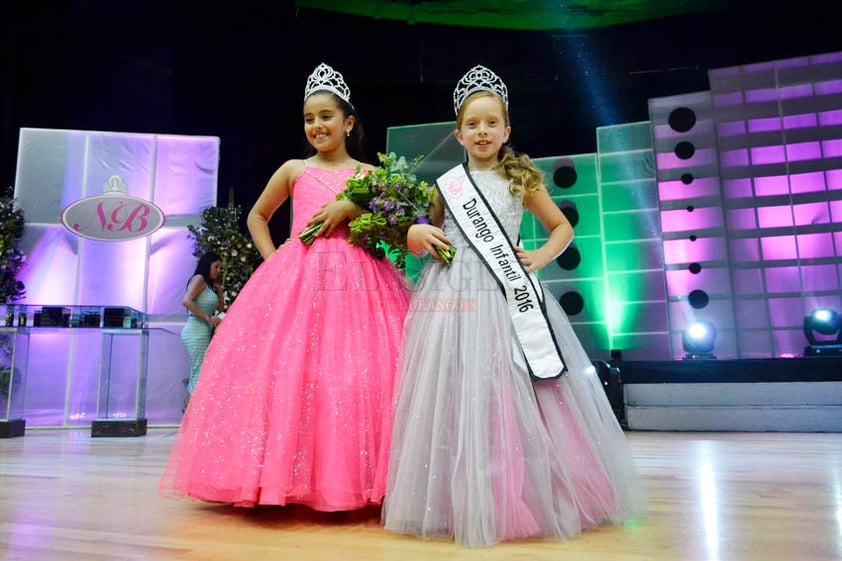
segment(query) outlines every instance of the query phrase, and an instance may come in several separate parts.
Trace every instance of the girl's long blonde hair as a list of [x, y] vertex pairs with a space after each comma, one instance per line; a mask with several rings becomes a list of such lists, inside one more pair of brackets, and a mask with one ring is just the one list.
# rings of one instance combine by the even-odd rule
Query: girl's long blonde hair
[[[509, 189], [512, 194], [518, 196], [539, 191], [543, 183], [543, 174], [532, 162], [527, 154], [518, 154], [507, 145], [503, 145], [498, 153], [498, 162], [494, 168], [496, 172], [509, 180]], [[507, 109], [502, 100], [491, 92], [487, 91], [480, 91], [469, 96], [459, 109], [457, 117], [457, 126], [461, 127], [465, 109], [471, 101], [480, 97], [493, 97], [499, 102], [507, 125], [509, 125], [509, 117]]]

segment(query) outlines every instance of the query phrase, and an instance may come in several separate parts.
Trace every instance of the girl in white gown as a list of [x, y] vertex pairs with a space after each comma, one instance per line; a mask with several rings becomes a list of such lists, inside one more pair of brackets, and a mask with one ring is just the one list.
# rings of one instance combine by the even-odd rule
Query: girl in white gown
[[[420, 277], [405, 327], [404, 353], [397, 398], [388, 483], [383, 515], [386, 530], [426, 537], [444, 537], [469, 546], [490, 546], [500, 541], [536, 537], [566, 538], [603, 523], [619, 524], [645, 510], [646, 503], [627, 442], [609, 404], [593, 366], [560, 306], [543, 286], [534, 281], [535, 296], [543, 297], [544, 320], [518, 333], [514, 324], [521, 321], [507, 299], [506, 278], [527, 278], [561, 253], [573, 237], [573, 230], [542, 184], [541, 174], [525, 155], [517, 156], [506, 146], [509, 132], [506, 85], [491, 71], [478, 65], [464, 76], [453, 94], [458, 127], [454, 135], [467, 150], [467, 164], [453, 169], [437, 181], [439, 196], [433, 206], [433, 224], [412, 226], [408, 242], [415, 251], [458, 248], [450, 266], [437, 259], [429, 260]], [[532, 212], [551, 233], [546, 244], [529, 252], [508, 242], [483, 253], [476, 245], [487, 238], [485, 227], [497, 225], [502, 235], [516, 241], [524, 207]], [[476, 200], [486, 203], [490, 214], [472, 213]], [[474, 199], [465, 199], [464, 188], [475, 189]], [[504, 248], [513, 259], [504, 260]]]

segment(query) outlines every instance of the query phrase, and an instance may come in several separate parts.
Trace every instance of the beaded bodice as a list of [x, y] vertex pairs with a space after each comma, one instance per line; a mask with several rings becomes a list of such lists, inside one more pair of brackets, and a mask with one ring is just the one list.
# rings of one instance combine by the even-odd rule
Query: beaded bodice
[[[471, 171], [471, 176], [480, 191], [499, 220], [509, 238], [513, 243], [517, 241], [523, 213], [523, 207], [522, 198], [512, 195], [509, 190], [509, 182], [494, 171], [489, 170]], [[442, 229], [456, 247], [468, 245], [467, 241], [449, 211], [445, 207], [445, 217], [444, 224]]]

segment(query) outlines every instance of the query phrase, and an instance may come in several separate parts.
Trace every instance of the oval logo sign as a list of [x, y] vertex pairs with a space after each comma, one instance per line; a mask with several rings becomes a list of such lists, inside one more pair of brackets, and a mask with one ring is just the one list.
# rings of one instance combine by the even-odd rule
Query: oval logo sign
[[126, 195], [108, 194], [81, 199], [69, 205], [62, 211], [61, 222], [68, 230], [80, 236], [96, 240], [111, 241], [129, 240], [148, 236], [163, 226], [165, 219], [164, 213], [153, 203]]

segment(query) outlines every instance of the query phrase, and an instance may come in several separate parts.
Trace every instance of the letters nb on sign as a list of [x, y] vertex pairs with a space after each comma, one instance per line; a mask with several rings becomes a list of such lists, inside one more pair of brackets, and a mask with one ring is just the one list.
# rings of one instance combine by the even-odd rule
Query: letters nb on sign
[[69, 230], [77, 235], [92, 239], [108, 241], [118, 241], [134, 239], [148, 236], [163, 226], [165, 219], [163, 212], [151, 202], [125, 195], [126, 186], [117, 175], [110, 177], [104, 188], [104, 194], [81, 199], [70, 204], [62, 211], [61, 222]]

